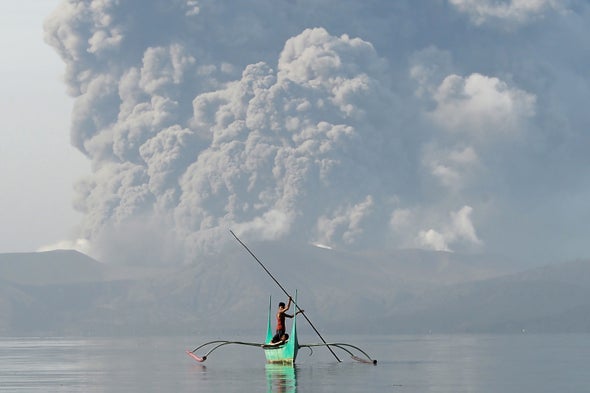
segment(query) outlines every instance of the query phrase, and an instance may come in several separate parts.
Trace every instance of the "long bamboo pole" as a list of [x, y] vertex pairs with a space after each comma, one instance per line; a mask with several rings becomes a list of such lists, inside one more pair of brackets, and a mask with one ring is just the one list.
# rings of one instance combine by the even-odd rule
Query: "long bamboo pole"
[[[235, 234], [231, 229], [230, 232], [234, 237], [249, 253], [258, 263], [286, 295], [289, 297], [291, 297], [285, 289], [256, 256]], [[307, 321], [318, 336], [331, 352], [338, 362], [342, 362], [335, 353], [330, 346], [324, 339], [316, 328], [304, 312], [300, 314], [302, 314]], [[295, 306], [298, 311], [302, 311], [296, 303], [295, 302]]]

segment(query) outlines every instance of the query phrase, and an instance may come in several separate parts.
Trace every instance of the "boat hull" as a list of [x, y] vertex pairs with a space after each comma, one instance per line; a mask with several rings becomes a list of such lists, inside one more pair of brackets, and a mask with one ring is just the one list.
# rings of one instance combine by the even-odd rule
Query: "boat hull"
[[295, 362], [298, 350], [298, 348], [288, 343], [278, 348], [264, 348], [267, 363], [272, 364], [292, 364]]

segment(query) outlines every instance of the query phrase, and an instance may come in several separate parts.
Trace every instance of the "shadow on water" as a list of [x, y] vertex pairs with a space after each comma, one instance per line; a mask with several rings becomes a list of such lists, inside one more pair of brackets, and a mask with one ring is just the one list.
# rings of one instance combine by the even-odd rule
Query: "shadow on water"
[[297, 392], [297, 370], [296, 366], [288, 365], [267, 364], [265, 367], [266, 371], [267, 387], [267, 392], [272, 393], [293, 393]]

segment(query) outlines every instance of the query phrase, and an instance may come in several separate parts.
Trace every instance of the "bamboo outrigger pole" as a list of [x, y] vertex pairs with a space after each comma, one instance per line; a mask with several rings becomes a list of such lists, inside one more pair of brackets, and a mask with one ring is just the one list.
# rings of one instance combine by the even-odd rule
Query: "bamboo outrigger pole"
[[[230, 232], [234, 237], [249, 253], [258, 263], [288, 297], [291, 297], [285, 289], [262, 263], [255, 255], [235, 234], [231, 229]], [[330, 351], [337, 361], [342, 362], [335, 353], [330, 346], [324, 339], [305, 313], [301, 313], [307, 321], [318, 336]], [[295, 306], [298, 311], [302, 311], [296, 303], [295, 302]]]

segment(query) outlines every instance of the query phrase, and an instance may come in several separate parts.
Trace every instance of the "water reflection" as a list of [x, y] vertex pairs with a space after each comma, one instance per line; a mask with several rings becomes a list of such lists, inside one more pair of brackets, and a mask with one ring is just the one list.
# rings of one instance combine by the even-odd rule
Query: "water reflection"
[[170, 337], [166, 338], [76, 339], [52, 338], [0, 338], [0, 392], [57, 392], [80, 393], [117, 392], [238, 393], [264, 391], [265, 387], [267, 392], [328, 391], [343, 393], [361, 392], [372, 393], [434, 393], [476, 392], [481, 393], [520, 393], [589, 392], [590, 375], [587, 371], [590, 348], [590, 335], [519, 335], [492, 336], [482, 335], [420, 336], [373, 336], [356, 341], [371, 349], [369, 353], [381, 353], [377, 367], [342, 359], [343, 363], [336, 363], [327, 351], [317, 352], [313, 358], [302, 358], [295, 368], [282, 365], [265, 365], [260, 353], [239, 348], [230, 348], [202, 364], [187, 357], [185, 353], [187, 338]]
[[297, 382], [296, 377], [297, 371], [295, 366], [290, 365], [266, 364], [267, 392], [272, 393], [293, 393], [297, 392]]

